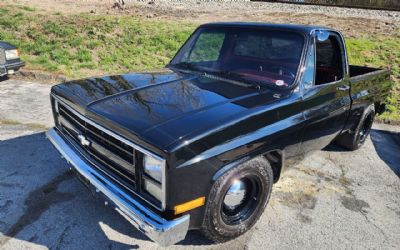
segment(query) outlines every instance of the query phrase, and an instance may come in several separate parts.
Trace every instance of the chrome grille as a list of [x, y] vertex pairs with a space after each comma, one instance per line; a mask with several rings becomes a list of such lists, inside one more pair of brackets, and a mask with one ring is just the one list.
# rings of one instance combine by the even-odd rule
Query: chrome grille
[[5, 64], [6, 63], [5, 52], [3, 48], [0, 48], [0, 65]]
[[[58, 102], [58, 126], [62, 133], [71, 139], [77, 144], [80, 145], [81, 149], [97, 162], [99, 162], [105, 171], [109, 171], [113, 174], [120, 176], [134, 189], [135, 179], [135, 149], [131, 146], [117, 139], [82, 119], [77, 115], [68, 107]], [[81, 142], [83, 138], [88, 141], [88, 146]]]

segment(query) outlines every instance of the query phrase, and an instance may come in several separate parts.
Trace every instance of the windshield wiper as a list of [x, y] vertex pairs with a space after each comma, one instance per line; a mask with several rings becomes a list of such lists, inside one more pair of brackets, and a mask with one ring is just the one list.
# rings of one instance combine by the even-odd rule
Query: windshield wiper
[[260, 89], [260, 85], [257, 83], [244, 79], [243, 78], [245, 75], [239, 73], [227, 71], [218, 70], [206, 67], [198, 66], [193, 63], [187, 62], [181, 62], [179, 63], [173, 64], [169, 64], [170, 66], [178, 68], [185, 70], [197, 71], [202, 73], [204, 75], [210, 77], [220, 77], [225, 79], [229, 82], [234, 84], [237, 85], [250, 88], [254, 88], [258, 90]]
[[197, 71], [199, 70], [193, 63], [185, 62], [181, 62], [179, 63], [173, 64], [169, 64], [169, 65], [177, 68], [189, 70], [193, 70]]
[[220, 76], [224, 78], [231, 79], [235, 82], [242, 86], [254, 88], [259, 90], [261, 88], [260, 84], [254, 82], [243, 78], [245, 75], [240, 73], [222, 70], [211, 70], [210, 73]]

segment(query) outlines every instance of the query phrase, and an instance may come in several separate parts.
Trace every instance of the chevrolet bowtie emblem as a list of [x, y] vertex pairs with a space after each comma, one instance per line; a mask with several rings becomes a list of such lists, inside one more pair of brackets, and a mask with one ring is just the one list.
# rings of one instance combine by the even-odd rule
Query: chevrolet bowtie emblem
[[81, 145], [84, 146], [88, 146], [90, 145], [90, 141], [83, 135], [78, 135], [78, 139], [79, 139]]

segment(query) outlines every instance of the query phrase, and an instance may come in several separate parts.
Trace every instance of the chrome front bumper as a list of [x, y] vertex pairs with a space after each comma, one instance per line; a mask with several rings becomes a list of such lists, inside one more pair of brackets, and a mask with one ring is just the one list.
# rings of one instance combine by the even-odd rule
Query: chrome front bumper
[[93, 167], [78, 153], [71, 147], [67, 141], [63, 139], [55, 129], [50, 129], [46, 134], [47, 137], [61, 154], [76, 170], [84, 178], [98, 191], [104, 194], [109, 200], [113, 202], [117, 211], [134, 226], [141, 231], [151, 239], [162, 246], [166, 246], [174, 244], [184, 239], [188, 230], [190, 216], [186, 215], [174, 220], [166, 220], [145, 207], [120, 188], [113, 184], [112, 182]]

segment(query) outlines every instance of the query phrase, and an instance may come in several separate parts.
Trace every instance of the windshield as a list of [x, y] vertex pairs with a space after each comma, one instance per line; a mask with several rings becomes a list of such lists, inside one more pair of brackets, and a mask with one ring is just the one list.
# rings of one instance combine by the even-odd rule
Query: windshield
[[295, 80], [298, 70], [304, 44], [304, 37], [298, 33], [287, 31], [280, 31], [267, 29], [220, 27], [205, 27], [197, 30], [195, 34], [190, 38], [174, 58], [170, 64], [178, 68], [223, 74], [223, 76], [237, 80], [241, 80], [255, 82], [258, 84], [271, 84], [277, 86], [290, 86]]

